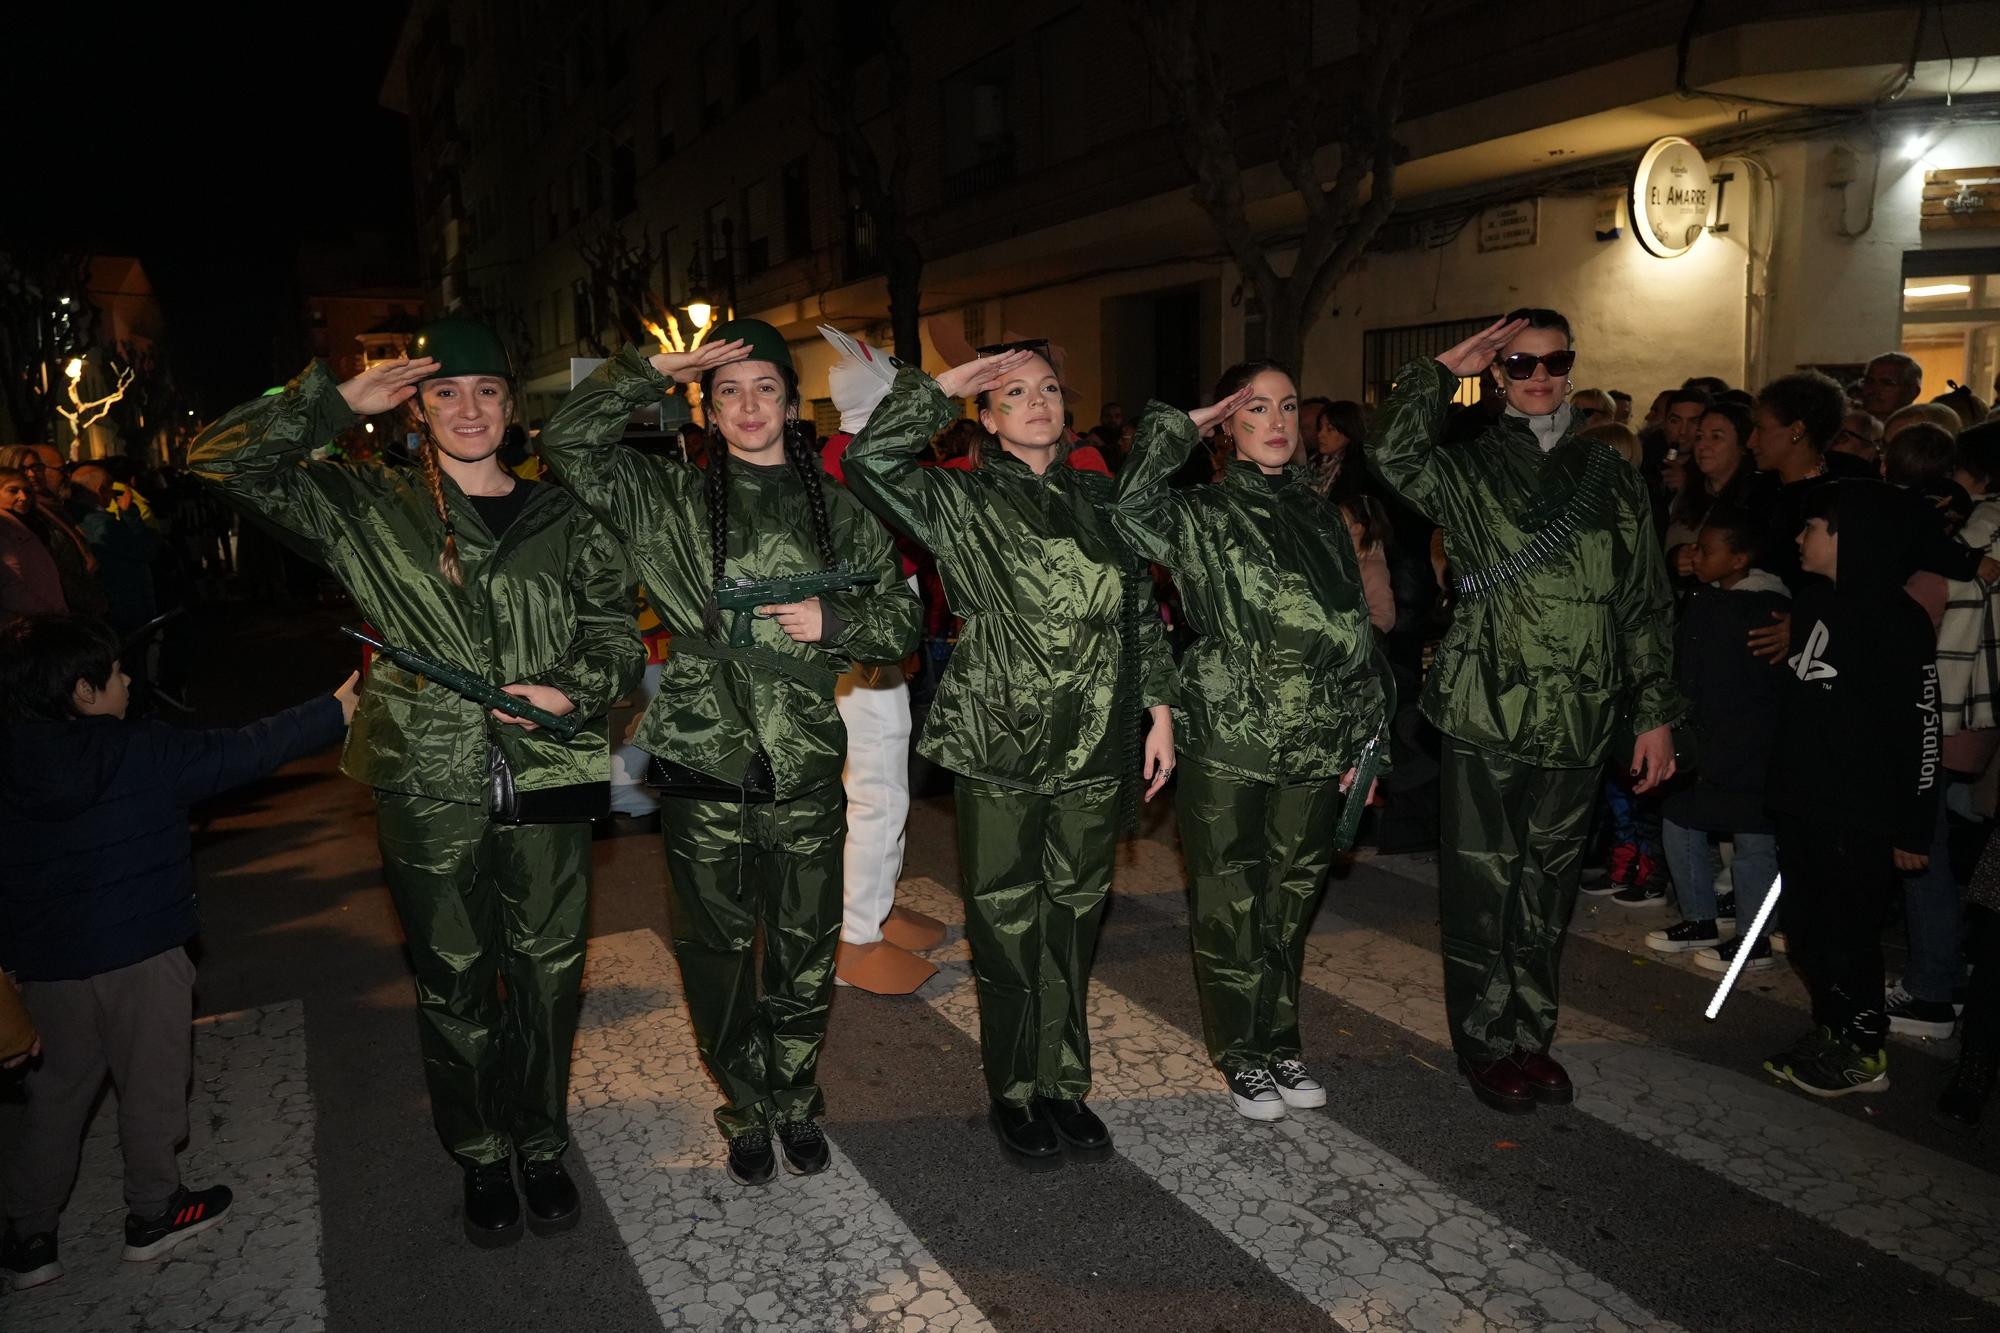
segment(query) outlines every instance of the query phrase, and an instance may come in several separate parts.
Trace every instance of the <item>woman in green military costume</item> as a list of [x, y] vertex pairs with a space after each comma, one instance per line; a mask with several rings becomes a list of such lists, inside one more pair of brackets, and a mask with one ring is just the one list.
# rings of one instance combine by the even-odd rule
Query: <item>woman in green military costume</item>
[[[920, 752], [955, 774], [961, 880], [981, 1015], [981, 1041], [993, 1126], [1003, 1146], [1025, 1165], [1056, 1164], [1065, 1147], [1085, 1158], [1108, 1153], [1110, 1134], [1084, 1101], [1091, 1085], [1085, 994], [1121, 824], [1135, 812], [1140, 777], [1157, 793], [1173, 767], [1173, 668], [1147, 571], [1110, 526], [1111, 480], [1067, 466], [1062, 445], [1064, 397], [1042, 344], [1017, 346], [930, 377], [905, 367], [846, 455], [847, 478], [856, 495], [934, 553], [951, 607], [966, 623], [923, 730]], [[959, 414], [953, 399], [976, 394], [980, 423], [998, 442], [967, 472], [919, 466], [931, 438]], [[1141, 711], [1152, 713], [1142, 753]]]
[[[728, 1169], [743, 1185], [768, 1183], [775, 1172], [774, 1132], [793, 1172], [816, 1173], [828, 1163], [816, 1069], [825, 1029], [842, 907], [845, 733], [835, 703], [835, 682], [852, 661], [891, 663], [915, 649], [921, 615], [886, 530], [821, 471], [798, 421], [799, 397], [789, 348], [775, 329], [759, 320], [721, 324], [694, 353], [647, 356], [629, 346], [574, 389], [538, 439], [542, 458], [625, 543], [651, 600], [675, 636], [658, 687], [633, 740], [655, 760], [668, 865], [673, 941], [700, 1053], [727, 1100], [715, 1119], [729, 1143]], [[618, 443], [633, 410], [658, 402], [674, 383], [699, 379], [709, 432], [705, 470], [648, 456]], [[725, 581], [823, 575], [827, 570], [855, 573], [869, 582], [763, 606], [740, 625], [717, 604]], [[752, 948], [763, 934], [763, 994], [759, 995]]]
[[[1557, 1021], [1560, 948], [1577, 894], [1582, 849], [1603, 765], [1619, 733], [1637, 738], [1629, 763], [1637, 792], [1655, 788], [1675, 771], [1671, 726], [1685, 710], [1672, 670], [1672, 595], [1643, 480], [1606, 446], [1577, 436], [1583, 417], [1565, 402], [1576, 357], [1567, 322], [1555, 311], [1523, 308], [1442, 354], [1404, 366], [1375, 422], [1369, 456], [1384, 479], [1443, 529], [1458, 599], [1430, 673], [1422, 709], [1444, 734], [1440, 907], [1447, 1014], [1461, 1068], [1482, 1102], [1513, 1113], [1574, 1100], [1571, 1078], [1548, 1053]], [[1460, 378], [1492, 373], [1504, 413], [1468, 444], [1443, 445], [1446, 422]]]
[[[510, 770], [522, 800], [608, 782], [607, 709], [636, 682], [645, 656], [632, 624], [630, 575], [615, 539], [566, 491], [513, 478], [496, 457], [513, 410], [506, 354], [485, 326], [455, 317], [428, 324], [416, 336], [417, 359], [383, 363], [341, 384], [317, 361], [281, 393], [240, 406], [206, 429], [191, 451], [190, 467], [247, 511], [278, 528], [341, 581], [364, 616], [388, 641], [465, 667], [552, 714], [591, 719], [571, 740], [493, 712], [378, 657], [368, 679], [343, 753], [343, 771], [374, 788], [384, 872], [415, 962], [421, 1044], [436, 1130], [464, 1171], [467, 1234], [483, 1245], [516, 1239], [522, 1214], [509, 1160], [518, 1155], [531, 1226], [552, 1232], [575, 1222], [579, 1196], [564, 1169], [568, 1077], [584, 954], [590, 843], [587, 822], [500, 823], [489, 815], [488, 773], [496, 761]], [[422, 439], [417, 471], [312, 458], [339, 431], [406, 404]]]
[[[1191, 934], [1205, 1039], [1240, 1115], [1274, 1121], [1291, 1109], [1324, 1106], [1326, 1091], [1302, 1063], [1297, 1005], [1305, 940], [1332, 864], [1341, 799], [1361, 750], [1382, 726], [1386, 697], [1370, 664], [1374, 644], [1354, 549], [1342, 512], [1318, 496], [1310, 470], [1290, 462], [1299, 437], [1297, 389], [1288, 371], [1270, 361], [1233, 366], [1217, 382], [1214, 405], [1187, 413], [1154, 401], [1138, 422], [1134, 453], [1119, 480], [1114, 523], [1134, 550], [1171, 570], [1198, 639], [1182, 658], [1178, 734], [1183, 760], [1174, 804], [1191, 885]], [[1232, 459], [1218, 483], [1178, 491], [1168, 485], [1209, 426], [1219, 423]]]

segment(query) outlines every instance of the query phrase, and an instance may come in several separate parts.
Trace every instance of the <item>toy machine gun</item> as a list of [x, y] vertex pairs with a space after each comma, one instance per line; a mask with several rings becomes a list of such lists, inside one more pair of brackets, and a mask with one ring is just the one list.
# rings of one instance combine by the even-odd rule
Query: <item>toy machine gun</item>
[[465, 698], [502, 713], [529, 721], [567, 741], [575, 738], [587, 720], [577, 713], [558, 716], [505, 691], [469, 669], [410, 649], [390, 644], [376, 634], [349, 626], [342, 626], [342, 632], [369, 646], [377, 653], [420, 677], [432, 680]]
[[857, 572], [837, 567], [829, 570], [755, 580], [746, 578], [726, 579], [718, 583], [715, 592], [717, 609], [733, 614], [729, 644], [739, 648], [752, 646], [754, 612], [759, 606], [788, 604], [826, 593], [873, 585], [881, 580], [878, 571]]

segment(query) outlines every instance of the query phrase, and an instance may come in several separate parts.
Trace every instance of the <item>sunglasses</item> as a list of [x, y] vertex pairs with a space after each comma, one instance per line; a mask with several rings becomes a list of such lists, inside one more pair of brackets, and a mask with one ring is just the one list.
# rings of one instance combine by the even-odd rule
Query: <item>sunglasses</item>
[[1575, 364], [1576, 356], [1574, 350], [1561, 350], [1539, 356], [1524, 352], [1513, 353], [1502, 358], [1500, 363], [1507, 377], [1519, 382], [1533, 377], [1537, 365], [1545, 366], [1552, 377], [1562, 377], [1567, 375]]
[[979, 346], [975, 349], [977, 354], [981, 356], [998, 355], [1018, 351], [1032, 351], [1042, 356], [1045, 360], [1049, 358], [1051, 345], [1048, 339], [1030, 339]]

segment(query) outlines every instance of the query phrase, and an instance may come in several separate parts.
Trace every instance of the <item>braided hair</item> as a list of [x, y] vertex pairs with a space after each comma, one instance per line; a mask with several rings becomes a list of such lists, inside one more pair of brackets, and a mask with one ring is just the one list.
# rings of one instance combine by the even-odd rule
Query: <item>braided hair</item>
[[452, 586], [463, 586], [463, 575], [455, 535], [455, 525], [447, 504], [442, 482], [442, 471], [439, 460], [440, 447], [420, 404], [417, 408], [418, 419], [422, 426], [423, 441], [419, 447], [418, 458], [425, 482], [444, 530], [443, 545], [437, 562], [440, 576]]
[[[702, 402], [708, 408], [707, 455], [704, 492], [706, 517], [710, 540], [712, 582], [718, 586], [724, 581], [728, 551], [728, 523], [727, 512], [729, 448], [714, 422], [713, 391], [714, 370], [702, 375]], [[806, 438], [802, 423], [788, 416], [783, 425], [783, 453], [805, 489], [814, 544], [824, 569], [839, 564], [823, 487], [819, 455]], [[704, 628], [712, 635], [721, 632], [720, 610], [712, 594], [702, 610]], [[792, 371], [781, 367], [788, 409], [798, 402], [796, 376]]]

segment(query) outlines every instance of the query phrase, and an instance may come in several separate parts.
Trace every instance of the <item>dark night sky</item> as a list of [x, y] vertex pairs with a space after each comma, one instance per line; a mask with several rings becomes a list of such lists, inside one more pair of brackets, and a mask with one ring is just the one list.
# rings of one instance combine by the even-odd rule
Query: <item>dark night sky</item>
[[62, 7], [63, 21], [9, 14], [7, 75], [0, 82], [9, 140], [0, 208], [0, 245], [29, 257], [47, 249], [137, 254], [163, 302], [173, 366], [206, 412], [217, 412], [292, 373], [302, 363], [295, 256], [301, 242], [354, 248], [357, 232], [387, 233], [392, 260], [373, 282], [411, 282], [415, 276], [406, 121], [376, 104], [404, 6], [366, 0], [343, 7]]

